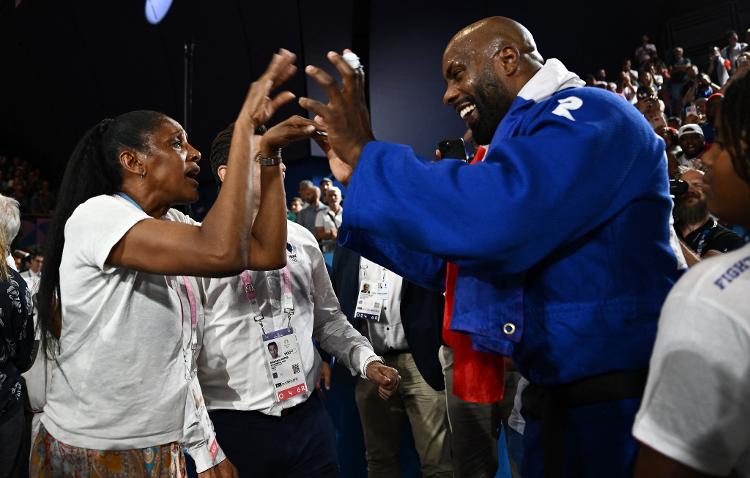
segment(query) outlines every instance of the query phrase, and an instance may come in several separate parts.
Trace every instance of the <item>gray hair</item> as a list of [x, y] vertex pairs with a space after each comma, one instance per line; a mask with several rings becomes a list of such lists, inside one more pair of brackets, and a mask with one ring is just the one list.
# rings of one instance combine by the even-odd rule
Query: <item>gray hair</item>
[[298, 189], [302, 189], [304, 187], [310, 187], [314, 186], [313, 182], [310, 180], [303, 180], [299, 182]]
[[8, 246], [8, 248], [17, 235], [20, 229], [20, 210], [18, 201], [16, 199], [0, 194], [0, 225], [5, 235]]

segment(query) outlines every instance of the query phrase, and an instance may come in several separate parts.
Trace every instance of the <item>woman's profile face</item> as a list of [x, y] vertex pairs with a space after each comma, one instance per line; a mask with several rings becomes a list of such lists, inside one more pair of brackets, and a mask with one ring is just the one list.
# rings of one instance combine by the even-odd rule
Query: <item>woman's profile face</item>
[[186, 134], [181, 125], [174, 120], [165, 116], [163, 121], [149, 134], [149, 151], [144, 162], [145, 172], [144, 180], [151, 191], [161, 198], [165, 204], [171, 205], [177, 203], [192, 202], [198, 200], [198, 176], [200, 169], [197, 163], [201, 157], [200, 152], [188, 143]]
[[721, 219], [731, 223], [746, 226], [750, 225], [750, 185], [739, 177], [734, 168], [732, 158], [722, 139], [720, 120], [717, 125], [717, 137], [711, 148], [703, 155], [702, 160], [706, 170], [703, 180], [707, 187], [707, 195], [709, 210]]

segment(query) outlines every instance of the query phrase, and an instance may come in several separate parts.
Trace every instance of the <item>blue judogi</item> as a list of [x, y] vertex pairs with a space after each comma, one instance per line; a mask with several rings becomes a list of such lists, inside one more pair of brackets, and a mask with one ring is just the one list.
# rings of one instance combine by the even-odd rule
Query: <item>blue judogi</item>
[[[367, 143], [351, 181], [339, 242], [424, 287], [443, 288], [446, 260], [460, 265], [451, 328], [470, 334], [475, 348], [512, 356], [521, 373], [536, 385], [558, 385], [609, 372], [647, 368], [661, 304], [677, 277], [677, 261], [669, 243], [669, 217], [671, 209], [663, 144], [637, 110], [609, 91], [579, 87], [583, 83], [557, 60], [549, 60], [521, 91], [495, 133], [484, 160], [475, 166], [456, 161], [433, 163], [419, 159], [408, 146], [376, 142]], [[591, 415], [581, 408], [571, 411], [567, 457], [586, 456], [584, 463], [572, 463], [565, 473], [570, 476], [626, 476], [636, 448], [629, 431], [639, 400], [594, 405]], [[526, 436], [528, 463], [523, 476], [541, 476], [537, 425], [529, 422]]]

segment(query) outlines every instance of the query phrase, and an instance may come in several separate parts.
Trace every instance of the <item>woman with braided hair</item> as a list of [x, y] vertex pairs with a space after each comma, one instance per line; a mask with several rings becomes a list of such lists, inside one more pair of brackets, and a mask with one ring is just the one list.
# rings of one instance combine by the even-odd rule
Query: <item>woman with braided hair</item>
[[[57, 209], [51, 225], [38, 301], [42, 335], [48, 355], [55, 361], [41, 428], [33, 446], [31, 476], [171, 477], [184, 475], [183, 443], [195, 460], [198, 470], [208, 476], [236, 476], [236, 472], [218, 447], [195, 374], [198, 322], [203, 320], [195, 276], [229, 276], [251, 267], [260, 269], [277, 268], [285, 264], [286, 209], [277, 136], [257, 137], [252, 133], [294, 96], [286, 91], [271, 99], [269, 93], [294, 73], [294, 55], [281, 49], [262, 76], [252, 85], [237, 119], [230, 150], [232, 174], [201, 225], [170, 207], [197, 200], [199, 152], [189, 144], [182, 126], [165, 115], [151, 111], [133, 111], [99, 123], [86, 133], [72, 154], [61, 185]], [[252, 160], [278, 159], [262, 169], [263, 203], [257, 218], [253, 223]], [[295, 130], [299, 140], [315, 128], [304, 126]]]
[[[669, 293], [661, 314], [656, 342], [650, 364], [647, 388], [633, 430], [635, 437], [642, 442], [636, 468], [635, 477], [659, 477], [750, 476], [750, 326], [750, 244], [739, 249], [701, 262], [686, 273]], [[740, 71], [725, 92], [718, 117], [717, 138], [712, 148], [704, 154], [703, 161], [707, 169], [704, 179], [710, 211], [724, 221], [750, 227], [750, 74]]]

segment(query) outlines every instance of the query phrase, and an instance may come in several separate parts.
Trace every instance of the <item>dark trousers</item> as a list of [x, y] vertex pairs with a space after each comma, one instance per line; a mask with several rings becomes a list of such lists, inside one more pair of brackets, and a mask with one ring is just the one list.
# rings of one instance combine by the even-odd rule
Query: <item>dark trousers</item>
[[25, 418], [23, 406], [16, 405], [10, 412], [6, 412], [7, 416], [0, 417], [1, 422], [0, 425], [0, 477], [5, 478], [10, 478], [23, 477], [28, 475], [28, 458], [29, 452], [28, 437], [25, 428]]
[[258, 412], [226, 410], [215, 410], [209, 412], [219, 444], [227, 457], [239, 471], [240, 477], [264, 478], [321, 477], [339, 477], [339, 468], [336, 453], [335, 436], [331, 420], [319, 398], [314, 393], [306, 402], [291, 409], [289, 413], [281, 417], [271, 417]]

